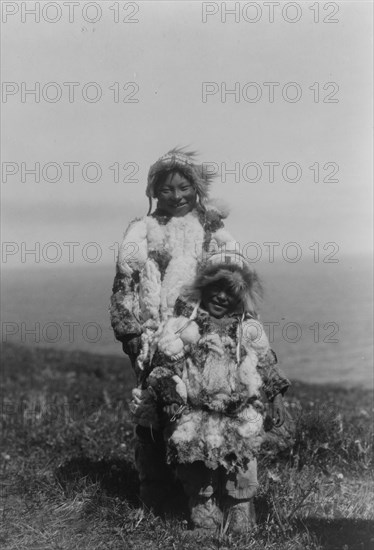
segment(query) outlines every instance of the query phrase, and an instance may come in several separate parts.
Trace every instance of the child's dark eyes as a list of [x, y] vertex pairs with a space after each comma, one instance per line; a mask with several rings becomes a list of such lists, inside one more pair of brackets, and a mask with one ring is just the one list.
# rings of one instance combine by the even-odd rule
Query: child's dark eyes
[[220, 291], [222, 287], [218, 285], [211, 285], [209, 288], [210, 295], [211, 294], [215, 294]]

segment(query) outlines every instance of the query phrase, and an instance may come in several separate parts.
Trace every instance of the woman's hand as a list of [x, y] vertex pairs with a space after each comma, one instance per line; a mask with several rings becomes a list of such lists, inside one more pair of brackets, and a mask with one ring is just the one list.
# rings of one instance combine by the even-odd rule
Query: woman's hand
[[283, 398], [279, 392], [270, 403], [269, 412], [270, 416], [275, 427], [280, 427], [284, 424], [285, 418], [285, 408]]
[[130, 358], [134, 357], [135, 358], [139, 355], [141, 346], [141, 337], [137, 335], [133, 336], [135, 337], [130, 338], [125, 342], [122, 343], [123, 350]]

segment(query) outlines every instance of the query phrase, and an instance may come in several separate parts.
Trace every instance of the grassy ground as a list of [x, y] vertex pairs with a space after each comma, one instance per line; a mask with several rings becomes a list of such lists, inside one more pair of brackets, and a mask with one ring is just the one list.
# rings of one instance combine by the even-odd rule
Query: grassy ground
[[347, 390], [339, 387], [311, 386], [295, 382], [287, 398], [287, 406], [296, 421], [296, 441], [292, 448], [277, 452], [270, 442], [259, 460], [260, 490], [256, 500], [258, 525], [253, 533], [241, 536], [228, 536], [223, 526], [221, 535], [214, 538], [190, 539], [184, 510], [162, 519], [144, 511], [139, 504], [137, 478], [133, 465], [133, 431], [129, 421], [127, 401], [133, 380], [125, 359], [90, 355], [82, 352], [67, 353], [51, 349], [19, 347], [7, 344], [2, 349], [3, 372], [1, 480], [2, 520], [1, 546], [4, 550], [141, 549], [256, 549], [277, 550], [316, 549], [365, 550], [373, 547], [374, 483], [370, 473], [372, 466], [372, 428], [373, 394], [363, 389]]

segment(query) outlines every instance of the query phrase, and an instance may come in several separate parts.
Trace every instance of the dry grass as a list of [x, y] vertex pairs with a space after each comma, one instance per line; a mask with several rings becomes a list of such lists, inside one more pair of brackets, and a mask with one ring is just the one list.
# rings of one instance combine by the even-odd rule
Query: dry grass
[[128, 416], [127, 401], [133, 381], [128, 378], [130, 370], [123, 360], [111, 357], [97, 357], [82, 353], [69, 354], [48, 349], [30, 349], [7, 345], [3, 347], [4, 387], [2, 414], [3, 441], [1, 459], [1, 479], [2, 531], [0, 543], [3, 550], [144, 549], [170, 549], [271, 550], [322, 549], [369, 550], [373, 542], [374, 484], [370, 474], [372, 465], [372, 393], [362, 390], [312, 386], [295, 383], [288, 399], [288, 407], [296, 421], [296, 439], [294, 447], [276, 453], [270, 445], [259, 461], [260, 490], [256, 500], [258, 524], [255, 530], [243, 536], [228, 536], [224, 526], [214, 539], [191, 537], [183, 509], [162, 519], [144, 510], [139, 503], [137, 478], [132, 459], [133, 447], [133, 432]]

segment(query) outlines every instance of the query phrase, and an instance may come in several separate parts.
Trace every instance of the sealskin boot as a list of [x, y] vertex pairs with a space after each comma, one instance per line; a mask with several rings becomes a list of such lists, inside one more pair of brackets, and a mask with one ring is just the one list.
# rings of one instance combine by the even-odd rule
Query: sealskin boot
[[222, 512], [215, 501], [214, 497], [194, 496], [189, 499], [190, 518], [194, 528], [201, 533], [205, 531], [214, 533], [221, 524], [222, 520]]
[[233, 533], [245, 533], [252, 529], [256, 524], [256, 518], [253, 498], [249, 499], [237, 499], [228, 496], [225, 499], [224, 505], [225, 515], [229, 524], [229, 531]]

